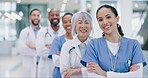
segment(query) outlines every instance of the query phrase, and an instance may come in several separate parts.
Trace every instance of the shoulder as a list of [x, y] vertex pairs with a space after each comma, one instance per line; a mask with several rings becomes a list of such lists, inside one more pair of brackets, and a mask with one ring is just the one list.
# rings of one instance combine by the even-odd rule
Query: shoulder
[[58, 36], [53, 39], [57, 40], [60, 40], [66, 37], [63, 36], [65, 35], [60, 35], [62, 36]]
[[59, 29], [60, 33], [65, 34], [66, 32], [63, 27], [60, 26]]
[[41, 27], [41, 28], [38, 33], [41, 33], [39, 34], [47, 32], [47, 27]]
[[103, 42], [101, 41], [105, 38], [101, 37], [99, 38], [94, 38], [90, 40], [91, 44], [93, 42], [94, 43]]
[[65, 42], [64, 42], [62, 47], [64, 47], [68, 49], [71, 49], [69, 48], [74, 47], [74, 40], [72, 39], [73, 40], [69, 40]]
[[30, 27], [25, 27], [25, 28], [21, 30], [21, 32], [25, 32], [25, 31], [29, 30]]
[[47, 27], [41, 27], [40, 31], [44, 31], [47, 30]]
[[129, 38], [123, 37], [122, 36], [123, 41], [133, 44], [139, 44], [138, 40]]
[[64, 46], [69, 46], [73, 43], [72, 40], [70, 40], [66, 41], [63, 45]]
[[29, 32], [29, 27], [25, 27], [25, 28], [21, 30], [19, 37], [20, 38], [26, 37]]
[[65, 42], [62, 46], [61, 53], [66, 54], [70, 51], [69, 50], [74, 46], [71, 46], [72, 42], [71, 44], [71, 40], [69, 40]]
[[25, 28], [21, 30], [21, 34], [24, 34], [29, 32], [29, 27], [25, 27]]
[[64, 34], [60, 36], [57, 37], [60, 39], [65, 38], [65, 34]]

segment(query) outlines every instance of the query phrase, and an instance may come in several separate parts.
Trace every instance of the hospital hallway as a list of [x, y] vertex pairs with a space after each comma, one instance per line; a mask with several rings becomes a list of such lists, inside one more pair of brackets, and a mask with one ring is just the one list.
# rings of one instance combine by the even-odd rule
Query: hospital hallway
[[[14, 55], [12, 56], [0, 56], [0, 78], [20, 78], [22, 73], [21, 72], [22, 68], [21, 57], [18, 55]], [[144, 67], [144, 71], [143, 78], [148, 78], [148, 65]], [[148, 64], [148, 51], [143, 51], [143, 53]]]
[[[117, 9], [117, 15], [119, 16], [118, 21], [115, 22], [119, 25], [117, 25], [117, 28], [122, 29], [120, 30], [124, 33], [124, 37], [137, 40], [141, 46], [144, 55], [146, 60], [147, 64], [143, 69], [144, 70], [143, 74], [143, 78], [148, 78], [148, 0], [0, 0], [0, 12], [0, 78], [22, 78], [22, 59], [19, 53], [23, 53], [22, 50], [27, 52], [24, 54], [28, 54], [32, 56], [32, 54], [25, 48], [25, 50], [21, 48], [20, 47], [20, 46], [24, 47], [21, 43], [30, 44], [30, 42], [34, 42], [34, 47], [37, 51], [37, 46], [42, 46], [35, 42], [43, 42], [48, 43], [53, 42], [48, 39], [43, 40], [39, 41], [34, 40], [36, 37], [38, 30], [43, 28], [43, 29], [47, 27], [47, 28], [44, 34], [41, 34], [44, 38], [49, 36], [51, 37], [52, 35], [49, 31], [48, 33], [48, 28], [51, 28], [51, 20], [49, 19], [50, 15], [50, 11], [54, 8], [58, 10], [59, 14], [55, 14], [60, 18], [58, 21], [59, 22], [57, 26], [60, 26], [56, 28], [60, 28], [64, 29], [63, 26], [64, 22], [61, 22], [64, 20], [63, 17], [65, 13], [70, 13], [74, 14], [83, 11], [81, 12], [86, 12], [91, 15], [92, 19], [90, 19], [92, 23], [92, 28], [91, 26], [92, 32], [88, 34], [93, 38], [103, 37], [102, 36], [104, 32], [100, 29], [99, 22], [98, 18], [99, 16], [96, 12], [98, 13], [97, 9], [99, 9], [99, 6], [104, 5], [109, 5], [116, 8]], [[35, 9], [39, 10], [38, 21], [38, 26], [42, 26], [38, 28], [37, 29], [37, 33], [35, 28], [33, 28], [34, 34], [32, 34], [33, 32], [30, 32], [32, 28], [33, 23], [34, 23], [30, 17], [32, 16], [32, 10], [33, 10]], [[105, 21], [105, 25], [106, 27], [103, 26], [103, 29], [107, 30], [111, 27], [116, 28], [114, 26], [113, 18], [111, 21]], [[23, 37], [21, 33], [22, 30], [26, 33], [24, 34], [25, 36], [23, 40], [22, 36]], [[105, 16], [106, 18], [110, 18], [112, 14], [109, 14]], [[74, 29], [74, 33], [76, 28], [77, 27], [67, 27], [69, 31], [69, 28]], [[58, 32], [54, 32], [53, 33], [53, 34], [57, 35], [57, 33], [61, 34], [58, 29]], [[24, 30], [27, 26], [29, 31], [25, 31]], [[119, 42], [118, 47], [120, 44], [121, 38], [119, 36]], [[115, 69], [113, 68], [115, 67], [112, 61], [112, 68]], [[87, 31], [89, 30], [88, 27], [84, 30]], [[35, 38], [31, 38], [34, 37], [31, 35], [35, 35]], [[68, 41], [70, 39], [64, 38]], [[49, 48], [49, 47], [50, 46], [46, 45], [45, 46]], [[40, 64], [45, 66], [46, 67], [48, 67], [44, 65], [46, 64]], [[132, 49], [128, 47], [128, 50]], [[35, 53], [36, 54], [34, 55], [39, 54], [41, 53]], [[130, 61], [128, 59], [128, 61], [127, 65]], [[32, 67], [28, 64], [28, 67]], [[45, 68], [41, 68], [41, 69], [45, 70]], [[69, 54], [71, 50], [70, 48], [69, 52]], [[54, 39], [55, 38], [50, 38], [50, 39]], [[116, 13], [112, 12], [115, 14], [116, 16]], [[111, 62], [112, 60], [110, 56], [111, 61], [110, 59]], [[99, 20], [103, 20], [103, 17], [102, 19]], [[132, 47], [131, 45], [128, 46]], [[100, 24], [103, 25], [102, 23]]]

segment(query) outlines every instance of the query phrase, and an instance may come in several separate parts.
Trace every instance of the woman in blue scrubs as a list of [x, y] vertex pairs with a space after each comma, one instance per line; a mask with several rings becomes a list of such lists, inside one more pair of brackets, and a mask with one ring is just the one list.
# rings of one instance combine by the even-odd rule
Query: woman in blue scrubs
[[67, 33], [61, 36], [57, 37], [56, 36], [52, 43], [52, 45], [50, 49], [49, 56], [48, 57], [53, 59], [53, 61], [55, 65], [55, 67], [53, 73], [53, 78], [61, 78], [60, 70], [59, 65], [60, 63], [59, 58], [62, 46], [67, 40], [71, 40], [73, 38], [71, 32], [71, 27], [72, 29], [71, 23], [71, 19], [73, 15], [74, 14], [69, 13], [65, 13], [62, 18], [63, 28], [64, 28], [66, 32]]
[[143, 72], [143, 66], [147, 65], [146, 64], [142, 51], [141, 47], [138, 41], [133, 39], [128, 39], [130, 38], [123, 37], [124, 35], [122, 31], [121, 27], [117, 22], [119, 21], [119, 17], [117, 12], [115, 8], [109, 5], [101, 5], [103, 6], [99, 7], [96, 13], [96, 16], [98, 23], [100, 27], [103, 32], [103, 37], [94, 39], [91, 40], [86, 49], [84, 56], [81, 61], [81, 65], [82, 64], [85, 66], [87, 66], [88, 76], [90, 77], [89, 75], [97, 77], [101, 77], [108, 78], [108, 77], [115, 78], [115, 77], [120, 78], [120, 77], [127, 78], [133, 78], [137, 77], [138, 78], [142, 78]]

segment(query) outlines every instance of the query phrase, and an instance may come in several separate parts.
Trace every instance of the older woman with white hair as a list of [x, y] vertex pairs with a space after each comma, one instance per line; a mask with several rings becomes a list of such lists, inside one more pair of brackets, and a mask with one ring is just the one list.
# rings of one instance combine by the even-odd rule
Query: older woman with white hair
[[72, 33], [74, 37], [73, 39], [68, 41], [64, 43], [62, 49], [61, 48], [60, 63], [60, 71], [62, 75], [63, 78], [82, 78], [84, 74], [85, 76], [86, 71], [81, 64], [80, 61], [84, 54], [86, 47], [86, 46], [89, 41], [91, 37], [90, 36], [92, 32], [93, 27], [92, 24], [92, 18], [89, 13], [85, 12], [78, 12], [73, 16], [72, 21]]

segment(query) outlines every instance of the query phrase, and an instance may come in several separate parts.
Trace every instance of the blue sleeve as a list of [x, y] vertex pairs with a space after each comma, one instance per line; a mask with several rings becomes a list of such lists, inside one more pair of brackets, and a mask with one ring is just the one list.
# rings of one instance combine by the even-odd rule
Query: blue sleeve
[[52, 43], [49, 53], [48, 58], [51, 58], [52, 60], [52, 54], [58, 54], [58, 53], [60, 50], [60, 38], [59, 37], [55, 37]]
[[86, 48], [86, 49], [85, 53], [80, 62], [82, 62], [80, 63], [86, 67], [86, 64], [89, 62], [94, 62], [98, 64], [98, 59], [96, 54], [95, 47], [93, 46], [95, 46], [93, 41], [91, 40], [88, 44]]
[[131, 62], [132, 64], [143, 63], [143, 68], [146, 64], [146, 62], [143, 54], [142, 51], [141, 47], [138, 41], [136, 39], [134, 42], [134, 47], [133, 51], [132, 58]]

